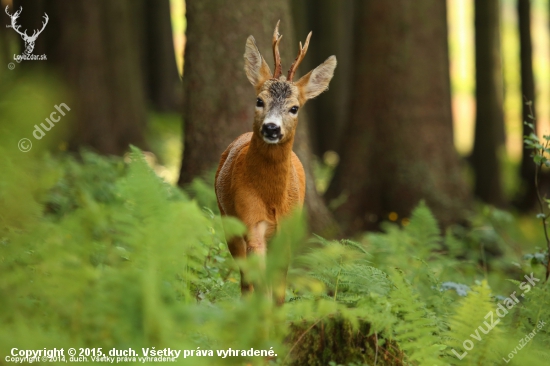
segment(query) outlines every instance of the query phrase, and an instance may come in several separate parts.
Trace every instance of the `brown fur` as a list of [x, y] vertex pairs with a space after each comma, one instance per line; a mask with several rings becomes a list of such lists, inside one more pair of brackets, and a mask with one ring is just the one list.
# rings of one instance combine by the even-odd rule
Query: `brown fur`
[[[299, 113], [291, 113], [291, 107], [301, 108], [306, 101], [316, 96], [326, 89], [336, 66], [336, 60], [334, 56], [296, 82], [287, 81], [284, 75], [277, 79], [270, 78], [271, 71], [257, 49], [253, 37], [249, 36], [245, 51], [245, 70], [248, 78], [255, 88], [258, 96], [265, 105], [256, 108], [253, 131], [239, 136], [223, 153], [216, 173], [215, 187], [218, 204], [221, 214], [237, 217], [246, 225], [247, 233], [244, 237], [227, 238], [230, 252], [235, 259], [244, 259], [250, 254], [259, 255], [264, 265], [268, 241], [276, 231], [281, 218], [287, 216], [292, 210], [303, 206], [305, 195], [305, 174], [301, 162], [292, 150]], [[262, 125], [268, 116], [277, 116], [281, 123], [281, 138], [275, 143], [267, 143], [262, 136]], [[248, 283], [241, 270], [241, 289], [243, 293], [253, 289], [252, 284]], [[278, 303], [284, 302], [284, 285], [276, 294]]]

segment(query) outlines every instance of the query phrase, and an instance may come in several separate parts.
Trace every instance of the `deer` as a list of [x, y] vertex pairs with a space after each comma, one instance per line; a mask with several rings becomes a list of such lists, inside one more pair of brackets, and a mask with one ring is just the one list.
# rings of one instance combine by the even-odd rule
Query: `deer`
[[[238, 262], [251, 256], [257, 256], [262, 270], [266, 268], [265, 260], [269, 241], [277, 231], [281, 220], [296, 210], [301, 210], [304, 205], [306, 184], [304, 169], [298, 157], [292, 150], [298, 122], [299, 111], [308, 100], [316, 97], [327, 89], [337, 64], [336, 57], [332, 55], [320, 65], [296, 81], [293, 80], [297, 69], [307, 52], [312, 32], [308, 34], [304, 45], [299, 41], [299, 51], [286, 76], [282, 75], [282, 69], [279, 46], [282, 37], [279, 33], [280, 20], [276, 25], [272, 40], [274, 63], [273, 74], [258, 49], [254, 38], [251, 34], [246, 41], [244, 57], [244, 68], [248, 81], [253, 85], [256, 94], [254, 118], [251, 131], [237, 137], [222, 154], [215, 178], [215, 191], [219, 210], [222, 216], [230, 216], [238, 218], [246, 227], [246, 235], [226, 238], [229, 250], [233, 258]], [[285, 300], [287, 263], [280, 284], [276, 290], [276, 301], [280, 306]], [[254, 291], [254, 284], [248, 281], [241, 265], [241, 294], [244, 296]], [[267, 289], [268, 296], [272, 297], [271, 289]]]
[[34, 50], [35, 42], [37, 38], [42, 32], [45, 28], [49, 20], [48, 16], [45, 12], [43, 17], [45, 20], [42, 24], [42, 28], [39, 30], [34, 30], [31, 36], [27, 35], [27, 29], [22, 33], [19, 29], [22, 25], [17, 25], [16, 22], [20, 15], [22, 11], [22, 7], [17, 11], [13, 14], [8, 13], [9, 6], [6, 6], [5, 12], [11, 19], [11, 28], [21, 36], [25, 44], [25, 49], [23, 53], [26, 56], [30, 56]]

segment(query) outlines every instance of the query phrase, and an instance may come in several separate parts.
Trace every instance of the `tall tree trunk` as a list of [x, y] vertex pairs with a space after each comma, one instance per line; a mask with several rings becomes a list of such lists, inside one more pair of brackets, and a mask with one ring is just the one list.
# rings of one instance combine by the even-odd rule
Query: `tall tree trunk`
[[475, 195], [484, 202], [500, 207], [504, 205], [504, 201], [502, 189], [499, 153], [505, 141], [503, 106], [503, 97], [502, 74], [500, 50], [500, 13], [499, 0], [475, 0], [475, 55], [476, 77], [476, 114], [475, 137], [471, 161], [475, 176]]
[[[16, 6], [23, 5], [22, 18], [29, 9], [30, 21], [40, 25], [44, 11], [49, 15], [49, 23], [36, 42], [35, 54], [46, 54], [48, 60], [43, 63], [54, 67], [58, 74], [62, 76], [73, 92], [72, 101], [64, 101], [71, 109], [69, 113], [74, 123], [69, 145], [71, 149], [76, 150], [83, 146], [89, 147], [100, 153], [121, 155], [128, 150], [129, 143], [144, 147], [143, 129], [146, 119], [145, 99], [143, 89], [142, 73], [140, 69], [138, 38], [135, 26], [136, 10], [131, 0], [103, 1], [76, 1], [46, 0], [42, 1], [18, 0]], [[28, 66], [39, 66], [40, 61], [28, 61]], [[37, 28], [31, 24], [29, 28]]]
[[[187, 23], [184, 79], [184, 154], [179, 182], [180, 186], [189, 183], [194, 178], [214, 169], [219, 162], [221, 154], [234, 139], [241, 134], [251, 130], [253, 120], [255, 100], [254, 90], [245, 77], [243, 56], [246, 39], [251, 33], [255, 36], [262, 55], [272, 64], [271, 38], [275, 24], [281, 19], [280, 31], [284, 36], [280, 46], [284, 68], [289, 67], [296, 54], [299, 44], [295, 40], [288, 1], [263, 1], [239, 0], [222, 4], [216, 0], [190, 0], [186, 3]], [[311, 167], [307, 127], [307, 122], [302, 114], [299, 123], [295, 149], [305, 168], [308, 180], [306, 194], [306, 204], [310, 217], [311, 229], [319, 233], [329, 227], [334, 227], [331, 216], [315, 189]], [[316, 47], [313, 42], [309, 49]]]
[[311, 69], [322, 63], [330, 55], [336, 55], [338, 59], [338, 66], [335, 76], [330, 85], [330, 93], [324, 93], [309, 103], [307, 109], [310, 113], [309, 126], [313, 152], [320, 157], [328, 150], [339, 152], [342, 134], [349, 116], [350, 89], [351, 79], [354, 26], [354, 15], [355, 1], [314, 0], [292, 1], [295, 26], [299, 34], [306, 34], [311, 30], [313, 34], [312, 41], [319, 40], [308, 52], [308, 58], [304, 61], [305, 67]]
[[[521, 82], [521, 91], [523, 99], [522, 104], [522, 136], [532, 133], [529, 127], [523, 124], [524, 121], [532, 123], [537, 122], [530, 118], [531, 112], [530, 107], [526, 105], [525, 101], [530, 101], [533, 115], [536, 116], [535, 109], [535, 86], [532, 61], [531, 24], [530, 0], [518, 0], [518, 18], [519, 24], [520, 46]], [[535, 174], [535, 165], [530, 155], [533, 152], [523, 146], [520, 170], [521, 183], [520, 190], [520, 197], [516, 205], [522, 210], [529, 210], [533, 208], [536, 202], [536, 192], [534, 184]]]
[[424, 199], [443, 225], [462, 221], [469, 201], [467, 189], [460, 172], [458, 157], [453, 146], [449, 67], [447, 39], [446, 2], [438, 0], [422, 0], [411, 2], [407, 0], [377, 1], [361, 1], [355, 47], [355, 59], [350, 123], [344, 136], [345, 145], [340, 163], [327, 193], [327, 198], [344, 200], [336, 210], [336, 217], [345, 225], [348, 232], [375, 228], [393, 212], [400, 218], [407, 217], [420, 200]]
[[170, 0], [144, 0], [144, 8], [145, 26], [143, 27], [144, 39], [143, 56], [147, 98], [158, 111], [178, 111], [181, 105], [182, 89], [181, 80], [177, 68], [175, 55], [171, 22], [170, 4]]

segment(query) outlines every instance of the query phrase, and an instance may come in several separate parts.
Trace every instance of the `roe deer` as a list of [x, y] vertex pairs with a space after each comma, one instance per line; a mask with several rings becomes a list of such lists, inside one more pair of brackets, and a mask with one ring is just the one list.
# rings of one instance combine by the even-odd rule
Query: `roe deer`
[[[327, 89], [337, 63], [335, 56], [331, 56], [322, 64], [295, 82], [293, 78], [297, 68], [306, 54], [311, 36], [310, 32], [303, 47], [300, 41], [299, 54], [291, 66], [287, 76], [283, 76], [278, 44], [283, 36], [278, 33], [279, 21], [273, 35], [272, 45], [275, 62], [273, 75], [257, 47], [253, 36], [248, 37], [244, 53], [245, 71], [248, 79], [256, 90], [255, 114], [252, 131], [242, 135], [232, 142], [223, 153], [216, 173], [215, 188], [218, 204], [221, 214], [237, 217], [246, 225], [247, 233], [244, 237], [227, 238], [229, 250], [235, 259], [242, 259], [252, 254], [260, 257], [261, 268], [265, 268], [265, 259], [268, 241], [274, 233], [281, 218], [289, 214], [293, 209], [302, 208], [305, 196], [305, 175], [301, 162], [292, 150], [298, 119], [298, 112], [308, 99], [314, 98]], [[241, 294], [253, 290], [253, 285], [246, 280], [246, 276], [241, 268]], [[286, 271], [285, 267], [282, 286], [276, 294], [278, 304], [284, 303]]]

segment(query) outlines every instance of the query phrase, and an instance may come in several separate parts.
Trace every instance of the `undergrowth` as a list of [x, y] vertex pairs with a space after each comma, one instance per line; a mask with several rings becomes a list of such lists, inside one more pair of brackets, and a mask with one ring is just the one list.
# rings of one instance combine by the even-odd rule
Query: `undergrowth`
[[[240, 300], [239, 273], [226, 247], [221, 221], [207, 185], [199, 180], [192, 186], [194, 197], [162, 181], [145, 160], [141, 151], [133, 148], [128, 159], [105, 158], [86, 151], [76, 156], [21, 153], [16, 147], [18, 136], [6, 129], [7, 104], [0, 105], [0, 293], [0, 356], [6, 357], [12, 348], [25, 349], [96, 347], [139, 350], [150, 347], [192, 351], [194, 356], [180, 356], [176, 362], [189, 365], [284, 365], [496, 365], [501, 364], [544, 365], [550, 356], [549, 328], [543, 326], [527, 343], [525, 339], [540, 323], [550, 320], [548, 284], [543, 281], [545, 270], [530, 246], [520, 254], [508, 229], [516, 220], [504, 212], [485, 208], [471, 221], [472, 228], [453, 228], [442, 234], [435, 218], [425, 204], [420, 202], [404, 228], [388, 222], [382, 232], [366, 234], [356, 240], [331, 241], [314, 236], [307, 240], [305, 226], [298, 215], [285, 223], [277, 240], [290, 244], [293, 252], [285, 304], [277, 308], [261, 294]], [[224, 228], [234, 233], [243, 233], [243, 226], [237, 220], [225, 219]], [[270, 358], [240, 354], [249, 350], [272, 350], [277, 355]], [[216, 350], [239, 350], [239, 355], [219, 357]]]

